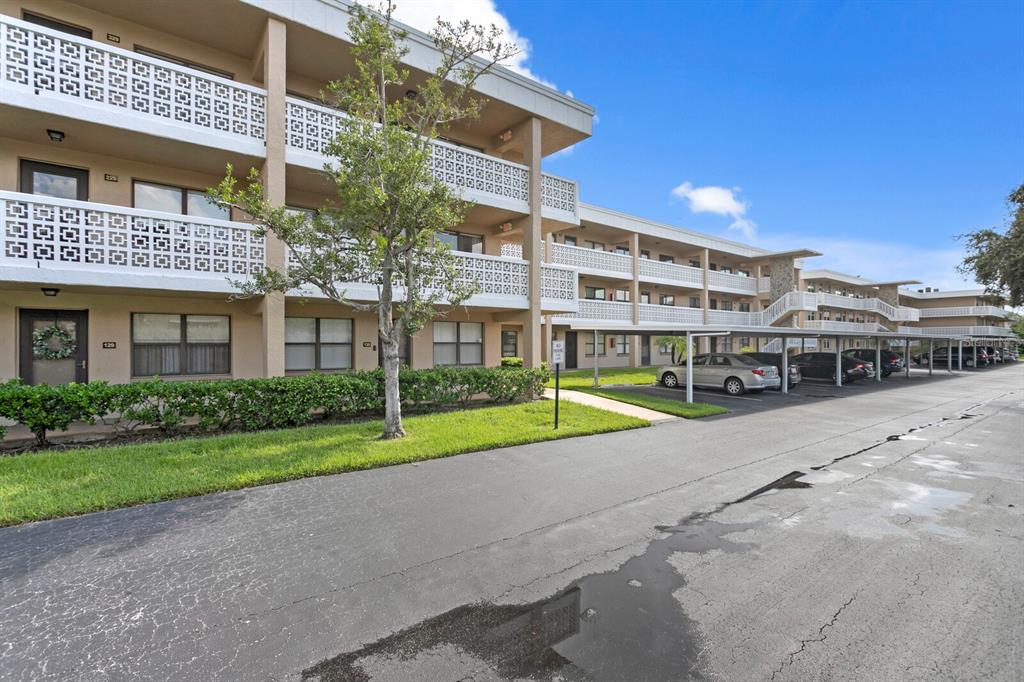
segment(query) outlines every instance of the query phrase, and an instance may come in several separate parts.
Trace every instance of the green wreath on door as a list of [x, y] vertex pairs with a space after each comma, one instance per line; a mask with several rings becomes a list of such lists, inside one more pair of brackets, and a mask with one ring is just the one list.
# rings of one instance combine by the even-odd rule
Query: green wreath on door
[[34, 357], [51, 360], [59, 360], [71, 358], [75, 355], [77, 348], [76, 338], [72, 332], [55, 325], [34, 330], [32, 337]]

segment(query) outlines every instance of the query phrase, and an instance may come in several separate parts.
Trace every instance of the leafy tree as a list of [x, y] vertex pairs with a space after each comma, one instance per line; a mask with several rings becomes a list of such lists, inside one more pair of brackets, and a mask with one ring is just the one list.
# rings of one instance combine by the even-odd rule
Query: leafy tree
[[960, 236], [966, 243], [967, 255], [958, 269], [963, 274], [972, 276], [991, 294], [1005, 300], [1012, 307], [1024, 306], [1024, 184], [1022, 184], [1007, 197], [1011, 212], [1008, 228], [1002, 233], [993, 229], [984, 229]]
[[1014, 312], [1011, 312], [1009, 316], [1011, 323], [1011, 329], [1018, 338], [1024, 340], [1024, 316]]
[[660, 346], [664, 345], [669, 346], [671, 353], [671, 364], [676, 364], [678, 359], [680, 362], [687, 357], [687, 340], [685, 336], [664, 335], [655, 337], [654, 342]]
[[[246, 297], [312, 286], [334, 301], [377, 314], [385, 377], [385, 439], [404, 437], [399, 382], [399, 345], [404, 336], [414, 334], [438, 314], [436, 305], [458, 306], [477, 290], [476, 283], [460, 283], [453, 254], [435, 236], [460, 224], [470, 206], [430, 172], [431, 140], [446, 126], [478, 117], [484, 102], [472, 93], [479, 78], [516, 53], [515, 45], [504, 41], [498, 27], [485, 28], [465, 21], [455, 25], [439, 19], [431, 35], [441, 59], [436, 69], [413, 84], [408, 69], [401, 66], [407, 34], [393, 22], [394, 3], [390, 2], [374, 11], [354, 4], [349, 11], [354, 74], [328, 84], [324, 97], [344, 113], [337, 136], [327, 149], [328, 162], [322, 172], [334, 186], [335, 198], [315, 215], [296, 214], [265, 200], [257, 171], [251, 170], [246, 188], [239, 188], [229, 168], [226, 176], [211, 195], [219, 203], [240, 209], [251, 216], [262, 234], [272, 233], [285, 244], [289, 262], [286, 270], [268, 269], [250, 281], [237, 284]], [[347, 297], [346, 283], [374, 284], [378, 299], [370, 303]]]

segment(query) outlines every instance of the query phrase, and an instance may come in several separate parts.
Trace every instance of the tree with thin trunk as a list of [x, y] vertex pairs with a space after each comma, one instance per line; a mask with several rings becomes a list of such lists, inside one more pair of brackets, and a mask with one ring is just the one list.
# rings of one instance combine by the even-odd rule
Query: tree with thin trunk
[[[339, 111], [339, 131], [326, 149], [327, 162], [322, 172], [334, 187], [334, 198], [316, 213], [292, 211], [267, 201], [256, 170], [251, 170], [245, 187], [236, 182], [231, 169], [210, 196], [221, 205], [235, 208], [251, 216], [260, 235], [273, 235], [286, 246], [287, 268], [268, 268], [246, 281], [235, 283], [243, 297], [310, 289], [359, 311], [376, 313], [383, 360], [385, 395], [384, 439], [402, 438], [399, 348], [405, 336], [415, 334], [440, 313], [438, 306], [457, 307], [478, 291], [478, 284], [461, 276], [451, 249], [435, 237], [461, 224], [470, 206], [430, 170], [434, 138], [450, 125], [477, 118], [485, 102], [473, 92], [480, 79], [518, 51], [495, 26], [487, 28], [464, 21], [456, 25], [439, 19], [431, 35], [440, 61], [434, 70], [414, 82], [402, 64], [408, 35], [393, 20], [393, 2], [374, 10], [352, 5], [348, 24], [355, 73], [328, 84], [323, 97]], [[365, 295], [368, 284], [376, 289], [376, 299]]]
[[985, 287], [988, 293], [1014, 307], [1024, 306], [1024, 184], [1020, 184], [1008, 197], [1011, 214], [1005, 232], [989, 229], [983, 229], [958, 237], [966, 241], [967, 255], [958, 269], [962, 274], [970, 276]]

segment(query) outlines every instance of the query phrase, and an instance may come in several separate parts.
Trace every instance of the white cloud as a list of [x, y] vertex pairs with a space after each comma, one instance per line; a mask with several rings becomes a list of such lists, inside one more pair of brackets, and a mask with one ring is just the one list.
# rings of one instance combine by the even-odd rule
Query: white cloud
[[494, 0], [396, 0], [395, 18], [408, 25], [428, 33], [435, 27], [438, 17], [453, 23], [465, 20], [488, 27], [493, 24], [503, 31], [505, 40], [512, 42], [519, 48], [519, 53], [503, 65], [514, 71], [553, 88], [555, 85], [543, 79], [532, 71], [528, 65], [531, 51], [530, 41], [515, 30], [507, 19], [497, 8]]
[[688, 201], [690, 210], [694, 213], [712, 213], [733, 218], [733, 222], [728, 226], [729, 230], [739, 232], [746, 240], [754, 240], [757, 235], [757, 224], [746, 217], [749, 204], [737, 198], [740, 188], [736, 187], [730, 188], [714, 186], [696, 187], [690, 182], [686, 181], [674, 188], [671, 192], [674, 197]]

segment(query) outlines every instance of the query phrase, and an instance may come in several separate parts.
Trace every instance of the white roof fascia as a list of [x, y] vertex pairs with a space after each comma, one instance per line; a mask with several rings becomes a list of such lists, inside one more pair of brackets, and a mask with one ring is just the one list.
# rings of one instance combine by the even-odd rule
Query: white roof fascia
[[[476, 90], [482, 94], [528, 111], [540, 117], [588, 135], [592, 134], [594, 108], [542, 83], [504, 67], [499, 66], [479, 80]], [[352, 42], [348, 30], [348, 10], [354, 3], [349, 0], [240, 0], [245, 3], [282, 19], [309, 27], [346, 42]], [[408, 34], [407, 45], [409, 51], [404, 60], [407, 65], [430, 73], [439, 63], [439, 55], [429, 34], [396, 21]]]

